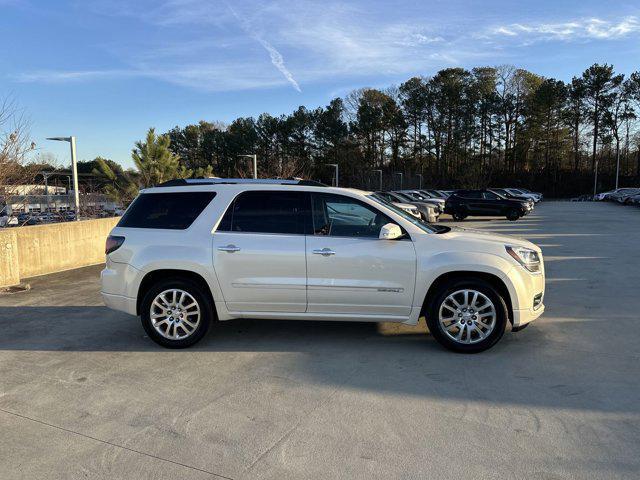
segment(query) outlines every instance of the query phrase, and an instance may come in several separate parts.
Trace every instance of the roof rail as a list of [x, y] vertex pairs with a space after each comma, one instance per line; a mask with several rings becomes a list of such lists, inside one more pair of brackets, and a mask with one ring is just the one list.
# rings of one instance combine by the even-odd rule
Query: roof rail
[[305, 186], [319, 186], [326, 187], [327, 185], [316, 181], [293, 178], [289, 179], [255, 179], [233, 178], [216, 178], [173, 179], [162, 183], [155, 187], [176, 187], [181, 186], [204, 185], [229, 184], [265, 184], [282, 185]]

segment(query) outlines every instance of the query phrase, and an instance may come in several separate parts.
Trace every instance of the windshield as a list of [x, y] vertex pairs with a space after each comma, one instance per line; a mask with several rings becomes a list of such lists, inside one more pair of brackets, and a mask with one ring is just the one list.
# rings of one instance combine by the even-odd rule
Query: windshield
[[392, 195], [396, 198], [402, 203], [402, 202], [406, 203], [410, 203], [414, 201], [411, 197], [403, 193], [397, 192], [393, 192], [394, 193]]
[[426, 196], [420, 194], [416, 192], [402, 192], [403, 195], [415, 201], [421, 201], [426, 199]]
[[367, 196], [369, 198], [384, 206], [419, 228], [427, 233], [442, 233], [443, 229], [448, 231], [447, 227], [443, 227], [426, 223], [416, 217], [409, 214], [392, 203], [388, 201], [383, 197], [375, 193]]
[[489, 192], [495, 195], [499, 198], [504, 199], [508, 199], [508, 195], [503, 191], [495, 189], [497, 190], [493, 190], [493, 189], [489, 191]]

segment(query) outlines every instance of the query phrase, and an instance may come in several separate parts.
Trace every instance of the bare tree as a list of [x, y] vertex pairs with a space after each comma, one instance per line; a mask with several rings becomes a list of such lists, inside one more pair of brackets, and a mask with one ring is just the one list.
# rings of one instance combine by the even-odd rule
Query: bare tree
[[9, 99], [0, 99], [0, 210], [5, 206], [9, 197], [17, 193], [15, 186], [28, 183], [35, 177], [36, 170], [26, 164], [28, 154], [35, 149], [35, 143], [31, 141], [29, 130], [29, 123], [26, 117], [13, 100]]

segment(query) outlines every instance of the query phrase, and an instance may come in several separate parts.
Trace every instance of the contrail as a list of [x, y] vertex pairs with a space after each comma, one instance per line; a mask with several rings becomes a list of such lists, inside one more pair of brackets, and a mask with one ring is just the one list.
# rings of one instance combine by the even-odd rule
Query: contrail
[[227, 3], [229, 9], [239, 22], [242, 29], [250, 36], [262, 45], [269, 54], [272, 63], [282, 74], [285, 78], [293, 87], [296, 91], [301, 92], [300, 86], [299, 85], [291, 73], [284, 64], [284, 59], [280, 52], [275, 47], [251, 30], [245, 19], [243, 18]]
[[278, 50], [269, 43], [263, 39], [257, 36], [253, 37], [269, 52], [272, 64], [277, 68], [295, 89], [299, 92], [302, 92], [297, 82], [294, 78], [291, 73], [284, 64], [284, 60], [282, 56]]

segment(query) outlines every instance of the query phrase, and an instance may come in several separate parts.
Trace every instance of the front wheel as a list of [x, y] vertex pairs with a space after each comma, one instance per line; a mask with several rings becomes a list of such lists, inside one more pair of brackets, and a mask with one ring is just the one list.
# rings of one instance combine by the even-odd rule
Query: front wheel
[[454, 220], [459, 221], [463, 221], [467, 216], [467, 214], [461, 212], [457, 212], [452, 215], [452, 216]]
[[144, 297], [141, 304], [141, 319], [143, 327], [150, 338], [160, 345], [169, 348], [185, 348], [197, 343], [207, 332], [212, 321], [213, 310], [208, 297], [199, 285], [187, 279], [160, 280], [151, 287]]
[[505, 332], [508, 316], [505, 300], [501, 296], [492, 286], [480, 279], [457, 280], [442, 287], [427, 307], [426, 312], [426, 320], [429, 330], [436, 340], [445, 347], [456, 352], [467, 353], [477, 353], [490, 348], [500, 340]]
[[519, 219], [520, 218], [520, 214], [517, 209], [512, 209], [507, 212], [506, 218], [511, 221], [515, 221]]

